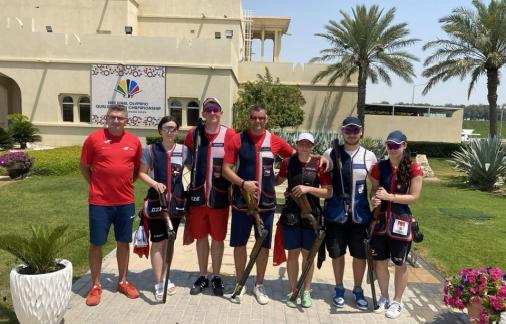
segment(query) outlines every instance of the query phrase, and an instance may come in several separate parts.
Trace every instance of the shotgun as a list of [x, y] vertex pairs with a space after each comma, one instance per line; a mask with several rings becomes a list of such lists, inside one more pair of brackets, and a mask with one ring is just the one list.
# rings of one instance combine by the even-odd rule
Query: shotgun
[[[367, 236], [364, 240], [364, 246], [368, 268], [367, 271], [367, 280], [371, 286], [371, 291], [373, 303], [373, 308], [374, 310], [378, 308], [378, 305], [376, 297], [375, 287], [374, 280], [375, 280], [374, 275], [374, 262], [372, 252], [370, 245], [372, 234], [372, 226], [371, 229], [367, 232]], [[376, 206], [373, 211], [373, 223], [378, 219], [380, 214], [381, 206]]]
[[176, 233], [173, 227], [167, 205], [167, 201], [165, 193], [159, 193], [160, 197], [160, 204], [162, 209], [161, 214], [166, 223], [166, 228], [168, 239], [166, 253], [166, 263], [167, 267], [164, 285], [163, 298], [163, 303], [166, 303], [167, 292], [169, 279], [170, 271], [171, 264], [174, 252], [174, 242], [176, 238]]

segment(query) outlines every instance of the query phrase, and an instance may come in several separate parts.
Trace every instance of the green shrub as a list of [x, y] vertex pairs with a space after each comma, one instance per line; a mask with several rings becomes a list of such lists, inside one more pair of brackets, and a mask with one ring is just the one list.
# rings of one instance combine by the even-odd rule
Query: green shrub
[[452, 161], [455, 165], [457, 170], [466, 174], [467, 180], [470, 185], [484, 191], [490, 191], [494, 189], [499, 177], [506, 174], [506, 150], [501, 149], [501, 139], [497, 137], [485, 139], [474, 139], [462, 147], [459, 151], [452, 154]]
[[0, 149], [9, 149], [13, 147], [14, 141], [12, 138], [12, 137], [9, 132], [6, 131], [2, 128], [0, 128]]
[[21, 114], [11, 114], [8, 116], [9, 122], [9, 132], [15, 142], [19, 143], [21, 149], [26, 149], [27, 143], [36, 142], [41, 142], [41, 136], [37, 134], [40, 131], [27, 119], [29, 118]]
[[427, 142], [412, 142], [408, 140], [408, 146], [412, 154], [424, 154], [430, 157], [440, 157], [447, 158], [451, 157], [453, 153], [460, 150], [463, 144], [459, 143], [449, 143]]
[[45, 150], [30, 151], [30, 155], [35, 158], [35, 162], [32, 168], [32, 174], [36, 175], [49, 176], [75, 174], [80, 172], [79, 168], [81, 148], [80, 146], [69, 146], [67, 147], [61, 147], [53, 149]]
[[[312, 151], [316, 154], [323, 154], [324, 151], [332, 147], [334, 141], [338, 136], [341, 142], [341, 135], [336, 132], [315, 131], [310, 133], [315, 137], [315, 145]], [[301, 131], [285, 131], [283, 128], [279, 131], [274, 131], [274, 133], [284, 139], [290, 145], [295, 148], [296, 146], [296, 141]]]
[[376, 139], [366, 136], [364, 136], [361, 141], [361, 145], [365, 148], [373, 152], [377, 158], [379, 160], [383, 159], [387, 153], [385, 149], [384, 140], [380, 139]]
[[8, 174], [7, 170], [5, 168], [1, 167], [0, 168], [0, 176], [7, 176]]

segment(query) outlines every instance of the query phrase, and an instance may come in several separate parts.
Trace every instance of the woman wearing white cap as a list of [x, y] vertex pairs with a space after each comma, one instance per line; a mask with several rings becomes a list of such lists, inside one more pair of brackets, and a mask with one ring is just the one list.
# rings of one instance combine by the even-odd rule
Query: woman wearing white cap
[[[381, 292], [381, 296], [378, 303], [379, 308], [374, 311], [378, 313], [386, 311], [385, 315], [389, 318], [398, 318], [402, 310], [401, 299], [407, 284], [407, 275], [406, 258], [409, 252], [413, 235], [411, 225], [414, 220], [408, 205], [414, 203], [420, 196], [422, 185], [423, 171], [417, 163], [411, 162], [410, 152], [407, 146], [407, 137], [399, 130], [391, 132], [388, 136], [385, 144], [389, 159], [381, 161], [372, 168], [371, 173], [372, 187], [371, 191], [373, 206], [380, 208], [380, 213], [374, 221], [373, 236], [371, 240], [375, 262], [375, 267]], [[388, 291], [389, 280], [388, 261], [389, 257], [395, 265], [395, 277], [394, 281], [395, 289], [394, 299], [390, 303]]]
[[[308, 255], [315, 238], [314, 230], [305, 222], [301, 220], [300, 209], [292, 197], [296, 198], [306, 196], [316, 219], [321, 215], [320, 198], [328, 198], [332, 196], [332, 186], [329, 174], [325, 173], [320, 164], [320, 158], [311, 156], [314, 145], [314, 137], [308, 133], [300, 133], [296, 145], [297, 153], [291, 157], [283, 160], [276, 181], [276, 185], [281, 184], [288, 178], [288, 183], [286, 203], [280, 220], [283, 225], [283, 247], [288, 250], [287, 270], [290, 289], [286, 304], [290, 307], [296, 307], [295, 303], [289, 299], [295, 290], [298, 278], [299, 268], [299, 257], [302, 253], [303, 260], [301, 270], [305, 267]], [[311, 268], [304, 282], [304, 291], [301, 302], [303, 307], [311, 307], [312, 303], [310, 289], [314, 267]]]

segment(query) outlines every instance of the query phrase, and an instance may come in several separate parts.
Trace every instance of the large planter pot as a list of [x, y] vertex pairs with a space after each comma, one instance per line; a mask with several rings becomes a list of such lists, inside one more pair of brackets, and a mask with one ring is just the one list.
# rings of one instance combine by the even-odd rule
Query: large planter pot
[[10, 286], [13, 304], [16, 315], [21, 324], [27, 323], [60, 323], [66, 310], [71, 294], [73, 268], [71, 262], [67, 260], [60, 261], [64, 268], [51, 273], [36, 275], [19, 274], [19, 270], [23, 266], [19, 266], [11, 270], [10, 275]]
[[21, 178], [22, 179], [25, 177], [29, 170], [25, 168], [9, 167], [11, 168], [7, 168], [8, 174], [11, 179], [17, 179]]

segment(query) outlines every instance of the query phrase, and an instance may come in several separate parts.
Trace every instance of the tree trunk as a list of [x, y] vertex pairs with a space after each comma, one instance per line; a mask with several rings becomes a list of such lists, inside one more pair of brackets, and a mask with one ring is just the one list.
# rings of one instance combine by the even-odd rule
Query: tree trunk
[[367, 70], [361, 66], [359, 66], [358, 85], [358, 90], [357, 111], [358, 117], [362, 122], [364, 128], [365, 126], [365, 110], [366, 90], [367, 74]]
[[487, 69], [487, 88], [488, 92], [487, 96], [489, 104], [489, 123], [490, 127], [489, 132], [490, 137], [494, 137], [497, 136], [497, 101], [498, 95], [497, 97], [498, 77], [498, 69]]

